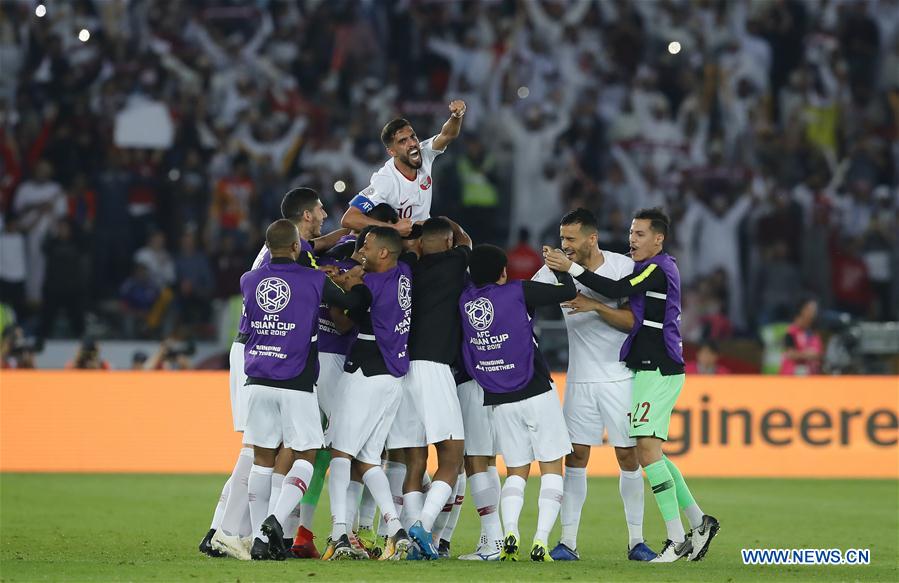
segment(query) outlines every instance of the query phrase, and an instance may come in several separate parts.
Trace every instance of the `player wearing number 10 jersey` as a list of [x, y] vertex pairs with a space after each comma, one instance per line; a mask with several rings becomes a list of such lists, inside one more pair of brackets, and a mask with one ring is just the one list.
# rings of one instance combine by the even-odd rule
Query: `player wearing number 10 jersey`
[[[370, 185], [363, 190], [351, 201], [350, 206], [342, 218], [342, 226], [357, 231], [369, 225], [394, 227], [404, 237], [410, 234], [413, 223], [429, 219], [433, 188], [431, 169], [434, 159], [459, 135], [466, 106], [462, 100], [456, 100], [449, 104], [451, 115], [443, 125], [440, 133], [421, 142], [409, 122], [401, 117], [387, 123], [381, 133], [381, 139], [390, 157], [383, 167], [372, 175]], [[378, 221], [366, 215], [372, 208], [381, 203], [387, 203], [397, 211], [400, 221], [394, 225]]]

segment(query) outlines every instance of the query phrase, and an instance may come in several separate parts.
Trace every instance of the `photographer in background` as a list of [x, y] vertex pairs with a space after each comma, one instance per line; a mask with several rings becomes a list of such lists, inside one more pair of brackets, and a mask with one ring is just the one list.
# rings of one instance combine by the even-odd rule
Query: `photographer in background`
[[159, 350], [147, 364], [146, 370], [189, 370], [193, 368], [192, 362], [190, 357], [196, 352], [196, 347], [193, 341], [184, 339], [180, 333], [176, 332], [161, 342]]
[[110, 366], [108, 362], [100, 358], [99, 347], [94, 339], [90, 338], [85, 338], [80, 345], [74, 358], [66, 364], [65, 369], [92, 370], [110, 370]]
[[24, 331], [19, 325], [10, 325], [3, 332], [0, 342], [0, 368], [5, 369], [36, 369], [35, 354], [38, 350], [34, 339], [25, 336]]

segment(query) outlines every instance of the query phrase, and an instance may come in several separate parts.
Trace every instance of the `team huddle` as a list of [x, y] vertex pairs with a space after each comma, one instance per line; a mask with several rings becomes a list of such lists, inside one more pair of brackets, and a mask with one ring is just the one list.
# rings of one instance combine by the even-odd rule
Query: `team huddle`
[[[344, 213], [341, 230], [321, 236], [325, 212], [315, 190], [297, 187], [284, 195], [281, 218], [267, 228], [265, 246], [241, 282], [243, 313], [230, 357], [231, 399], [234, 429], [243, 433], [243, 445], [200, 550], [208, 555], [260, 560], [295, 558], [408, 560], [447, 558], [468, 482], [482, 528], [477, 547], [462, 560], [519, 560], [521, 537], [518, 524], [530, 467], [535, 460], [541, 472], [537, 527], [527, 556], [534, 561], [576, 560], [579, 523], [587, 492], [586, 470], [591, 446], [602, 444], [606, 432], [620, 467], [620, 488], [628, 531], [628, 559], [643, 561], [702, 560], [719, 528], [718, 520], [702, 512], [676, 466], [662, 454], [670, 416], [684, 382], [680, 321], [679, 275], [673, 258], [661, 250], [670, 224], [661, 209], [639, 210], [630, 227], [631, 257], [599, 250], [596, 218], [581, 208], [561, 218], [561, 249], [544, 248], [545, 266], [529, 281], [509, 280], [504, 250], [491, 245], [474, 245], [462, 226], [445, 217], [430, 217], [432, 163], [460, 133], [465, 104], [455, 100], [440, 133], [421, 143], [407, 120], [393, 119], [380, 134], [390, 158]], [[536, 307], [562, 304], [570, 351], [565, 403], [561, 406], [532, 326]], [[645, 471], [669, 534], [658, 554], [647, 546], [642, 535]], [[332, 528], [322, 554], [313, 543], [312, 523], [327, 476]], [[548, 536], [561, 513], [561, 540], [550, 550]], [[437, 469], [432, 477], [426, 471], [429, 445], [436, 447]], [[496, 455], [502, 456], [508, 474], [501, 486], [496, 467]], [[692, 530], [685, 533], [679, 511], [686, 514]]]

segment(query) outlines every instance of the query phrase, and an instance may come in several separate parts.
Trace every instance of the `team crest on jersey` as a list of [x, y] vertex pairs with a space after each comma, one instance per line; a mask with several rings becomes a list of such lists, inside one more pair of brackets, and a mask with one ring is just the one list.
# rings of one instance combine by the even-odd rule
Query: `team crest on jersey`
[[427, 190], [430, 188], [432, 184], [432, 180], [430, 176], [426, 176], [424, 180], [421, 181], [419, 185], [421, 190]]
[[464, 308], [470, 324], [475, 329], [481, 331], [488, 329], [492, 323], [494, 316], [494, 308], [491, 301], [485, 297], [480, 297], [465, 304]]
[[411, 298], [411, 281], [404, 275], [400, 275], [398, 289], [398, 301], [402, 310], [408, 310], [411, 306], [412, 301]]
[[259, 306], [267, 313], [275, 313], [279, 312], [285, 308], [290, 300], [291, 294], [289, 285], [282, 279], [274, 277], [264, 279], [257, 285], [256, 292], [256, 300]]

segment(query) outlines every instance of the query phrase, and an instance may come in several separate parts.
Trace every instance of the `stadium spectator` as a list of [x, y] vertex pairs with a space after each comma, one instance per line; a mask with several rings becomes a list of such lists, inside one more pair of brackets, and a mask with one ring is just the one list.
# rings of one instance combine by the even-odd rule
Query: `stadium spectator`
[[18, 317], [22, 318], [25, 314], [25, 284], [27, 272], [26, 247], [26, 239], [17, 222], [14, 218], [7, 216], [4, 221], [0, 217], [0, 301], [7, 303]]
[[22, 182], [14, 196], [13, 211], [16, 215], [18, 223], [26, 234], [26, 255], [28, 268], [26, 276], [25, 287], [26, 298], [29, 303], [40, 303], [46, 268], [46, 257], [42, 250], [43, 241], [55, 220], [65, 215], [66, 209], [65, 196], [59, 183], [53, 180], [53, 167], [45, 160], [39, 160], [35, 166], [33, 179]]
[[786, 333], [784, 340], [784, 349], [780, 371], [781, 375], [803, 375], [818, 374], [821, 369], [821, 363], [823, 355], [823, 344], [820, 336], [812, 328], [817, 316], [818, 305], [815, 299], [806, 299], [800, 302], [794, 318]]
[[719, 356], [719, 349], [717, 343], [710, 340], [708, 340], [701, 343], [696, 352], [696, 359], [693, 361], [688, 361], [685, 366], [685, 370], [686, 374], [702, 374], [706, 375], [717, 374], [730, 374], [731, 372], [728, 368], [718, 362]]
[[174, 261], [177, 281], [175, 296], [175, 300], [181, 323], [197, 331], [197, 326], [209, 320], [210, 301], [214, 290], [214, 277], [208, 256], [197, 246], [196, 234], [192, 231], [185, 231], [181, 238], [180, 249]]
[[89, 269], [85, 244], [71, 219], [63, 218], [57, 221], [43, 246], [47, 271], [43, 289], [43, 302], [41, 312], [40, 338], [50, 337], [58, 326], [58, 315], [61, 310], [66, 316], [69, 336], [82, 336], [85, 328], [85, 312], [88, 299]]
[[508, 278], [512, 280], [530, 280], [533, 276], [543, 265], [543, 260], [542, 255], [531, 246], [530, 241], [531, 236], [530, 231], [526, 228], [521, 228], [519, 231], [518, 244], [509, 250], [507, 254], [508, 261], [507, 272]]
[[144, 336], [159, 324], [159, 318], [157, 314], [161, 311], [157, 308], [162, 293], [161, 289], [151, 277], [145, 265], [136, 263], [132, 275], [122, 285], [119, 293], [124, 319], [124, 330], [127, 337], [138, 335]]

